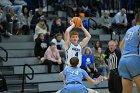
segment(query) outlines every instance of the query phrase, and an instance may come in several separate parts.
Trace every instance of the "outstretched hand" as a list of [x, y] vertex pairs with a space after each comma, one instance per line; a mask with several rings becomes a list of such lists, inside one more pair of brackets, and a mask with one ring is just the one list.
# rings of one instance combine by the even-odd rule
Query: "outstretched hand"
[[96, 84], [100, 83], [103, 79], [103, 76], [100, 75], [95, 82], [96, 82]]

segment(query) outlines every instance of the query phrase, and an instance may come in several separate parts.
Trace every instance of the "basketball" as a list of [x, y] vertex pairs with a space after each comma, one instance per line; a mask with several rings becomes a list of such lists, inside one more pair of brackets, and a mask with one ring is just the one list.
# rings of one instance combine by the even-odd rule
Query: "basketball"
[[82, 22], [81, 18], [77, 17], [74, 17], [70, 20], [76, 25], [74, 26], [80, 28], [82, 24]]

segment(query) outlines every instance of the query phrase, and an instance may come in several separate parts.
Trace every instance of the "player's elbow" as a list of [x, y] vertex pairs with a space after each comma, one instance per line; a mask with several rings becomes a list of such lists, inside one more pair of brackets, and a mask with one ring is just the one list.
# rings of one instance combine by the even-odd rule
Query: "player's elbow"
[[88, 38], [91, 39], [91, 35], [89, 35]]

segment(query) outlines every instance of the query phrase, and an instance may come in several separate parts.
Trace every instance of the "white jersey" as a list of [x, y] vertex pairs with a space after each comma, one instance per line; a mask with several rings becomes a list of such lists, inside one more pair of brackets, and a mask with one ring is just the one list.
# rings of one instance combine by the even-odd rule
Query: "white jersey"
[[79, 62], [78, 67], [82, 66], [81, 65], [81, 63], [82, 59], [81, 61], [82, 57], [82, 49], [80, 45], [81, 44], [75, 45], [71, 43], [69, 47], [66, 51], [66, 64], [70, 66], [70, 60], [71, 58], [76, 56], [77, 58], [78, 56]]

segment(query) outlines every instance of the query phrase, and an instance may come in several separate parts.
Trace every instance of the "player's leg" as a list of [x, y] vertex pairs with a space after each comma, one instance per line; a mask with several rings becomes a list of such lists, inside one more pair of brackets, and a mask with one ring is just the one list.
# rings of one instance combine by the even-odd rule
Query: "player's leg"
[[100, 93], [96, 91], [95, 90], [91, 89], [90, 89], [88, 87], [87, 91], [88, 89], [88, 93]]
[[55, 93], [61, 93], [61, 90], [59, 90]]
[[122, 78], [122, 83], [123, 89], [123, 93], [132, 93], [132, 81], [127, 79]]
[[140, 75], [137, 76], [133, 78], [133, 79], [136, 84], [136, 85], [138, 89], [138, 93], [140, 93]]

